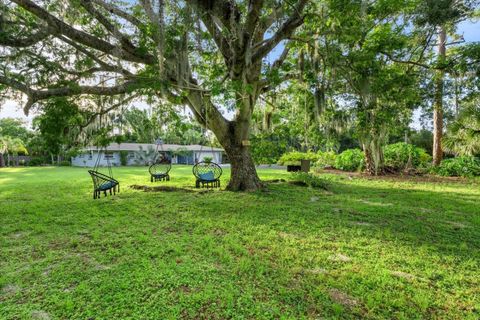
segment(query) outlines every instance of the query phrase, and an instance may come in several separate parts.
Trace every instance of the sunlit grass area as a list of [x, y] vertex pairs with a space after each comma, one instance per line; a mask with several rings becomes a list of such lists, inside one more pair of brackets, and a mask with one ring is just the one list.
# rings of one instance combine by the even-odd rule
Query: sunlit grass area
[[[480, 185], [476, 182], [428, 182], [412, 179], [398, 180], [375, 179], [323, 174], [331, 182], [328, 191], [281, 183], [269, 183], [268, 191], [252, 193], [196, 192], [190, 166], [173, 166], [170, 182], [150, 183], [147, 168], [113, 168], [121, 186], [120, 195], [92, 200], [91, 180], [85, 169], [64, 167], [0, 169], [0, 319], [273, 319], [355, 319], [359, 318], [384, 319], [478, 319], [480, 315]], [[127, 187], [134, 184], [176, 186], [195, 191], [143, 192]], [[281, 170], [263, 169], [258, 171], [262, 179], [289, 179], [290, 175]], [[228, 179], [228, 170], [224, 171], [222, 186]]]

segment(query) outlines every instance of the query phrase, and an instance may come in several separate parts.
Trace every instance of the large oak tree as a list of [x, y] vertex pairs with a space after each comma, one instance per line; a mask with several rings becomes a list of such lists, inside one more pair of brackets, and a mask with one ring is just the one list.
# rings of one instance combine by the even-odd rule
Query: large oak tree
[[[306, 15], [308, 0], [288, 1], [265, 0], [247, 1], [221, 0], [198, 1], [194, 0], [176, 1], [152, 0], [127, 1], [107, 0], [73, 0], [69, 1], [47, 0], [1, 0], [0, 5], [0, 39], [1, 51], [0, 90], [26, 96], [25, 113], [40, 101], [58, 97], [79, 97], [86, 99], [96, 96], [124, 97], [139, 96], [158, 97], [179, 105], [187, 105], [200, 123], [212, 130], [224, 148], [231, 162], [232, 172], [228, 190], [254, 190], [262, 187], [249, 151], [249, 133], [252, 114], [259, 97], [289, 76], [288, 72], [279, 72], [289, 53], [289, 42], [297, 28], [301, 27]], [[222, 113], [223, 108], [236, 112], [232, 120], [228, 120]], [[282, 49], [274, 61], [269, 61], [269, 54], [276, 48]]]

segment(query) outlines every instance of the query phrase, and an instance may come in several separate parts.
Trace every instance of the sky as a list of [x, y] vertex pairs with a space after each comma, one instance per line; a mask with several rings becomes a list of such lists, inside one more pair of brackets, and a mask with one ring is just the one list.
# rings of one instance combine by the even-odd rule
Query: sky
[[[21, 104], [14, 101], [8, 101], [0, 102], [0, 119], [8, 117], [19, 118], [23, 120], [30, 126], [32, 120], [35, 115], [35, 111], [30, 112], [28, 118], [23, 112]], [[457, 33], [463, 35], [466, 42], [480, 42], [480, 21], [465, 21], [459, 24], [458, 28]], [[421, 113], [416, 112], [412, 123], [412, 127], [417, 129], [420, 128], [420, 123], [418, 119]], [[283, 48], [278, 47], [269, 55], [272, 57], [280, 55]]]

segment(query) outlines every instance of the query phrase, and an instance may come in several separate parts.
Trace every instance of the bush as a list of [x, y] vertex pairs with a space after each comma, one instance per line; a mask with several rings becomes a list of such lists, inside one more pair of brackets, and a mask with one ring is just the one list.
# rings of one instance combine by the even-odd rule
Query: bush
[[384, 150], [384, 154], [385, 166], [390, 168], [396, 171], [400, 171], [405, 169], [409, 166], [416, 168], [420, 166], [425, 166], [431, 161], [431, 157], [423, 148], [419, 148], [411, 144], [409, 144], [402, 142], [392, 144], [385, 146]]
[[283, 154], [280, 158], [277, 163], [280, 165], [297, 165], [299, 166], [301, 164], [301, 160], [309, 160], [313, 162], [317, 162], [319, 158], [319, 155], [313, 152], [306, 152], [306, 153], [294, 151], [295, 152], [291, 152]]
[[207, 163], [211, 163], [213, 161], [213, 157], [204, 157], [203, 160], [203, 162]]
[[29, 162], [28, 163], [29, 166], [39, 166], [44, 164], [45, 162], [43, 158], [39, 157], [34, 157], [36, 158], [31, 158]]
[[330, 168], [335, 166], [335, 161], [337, 156], [335, 152], [332, 151], [328, 152], [324, 152], [320, 151], [316, 154], [318, 155], [318, 159], [316, 163], [314, 164], [318, 167], [323, 168]]
[[256, 135], [251, 135], [251, 150], [252, 156], [256, 164], [275, 164], [284, 153], [286, 152], [290, 134], [281, 128], [276, 128], [275, 132], [269, 133], [260, 133]]
[[358, 171], [363, 170], [365, 164], [364, 153], [359, 149], [348, 149], [336, 156], [335, 163], [335, 168], [346, 171]]
[[460, 157], [449, 159], [444, 159], [438, 167], [432, 167], [432, 173], [434, 173], [443, 176], [454, 176], [467, 177], [480, 176], [480, 159], [473, 157], [464, 157]]
[[293, 176], [294, 183], [298, 184], [299, 183], [303, 185], [305, 185], [312, 188], [319, 188], [324, 189], [326, 190], [329, 184], [327, 181], [311, 173], [299, 172], [294, 172], [296, 173], [292, 173], [292, 178]]
[[122, 166], [126, 166], [128, 161], [128, 156], [129, 152], [124, 150], [123, 150], [121, 151], [120, 152], [120, 162]]
[[57, 165], [62, 166], [71, 166], [71, 165], [70, 161], [64, 160], [66, 161], [62, 161]]

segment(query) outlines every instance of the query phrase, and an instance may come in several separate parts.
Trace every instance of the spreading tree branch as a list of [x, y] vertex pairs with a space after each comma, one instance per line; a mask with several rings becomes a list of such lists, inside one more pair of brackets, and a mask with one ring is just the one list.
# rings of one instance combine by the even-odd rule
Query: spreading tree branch
[[133, 92], [137, 87], [138, 89], [139, 82], [135, 80], [130, 80], [118, 85], [106, 87], [98, 86], [82, 86], [76, 85], [61, 87], [54, 87], [46, 89], [34, 89], [10, 77], [0, 75], [0, 83], [22, 92], [28, 96], [28, 102], [24, 107], [24, 111], [27, 115], [30, 109], [37, 101], [44, 100], [55, 97], [65, 97], [85, 94], [89, 94], [103, 96], [113, 96]]
[[58, 34], [62, 34], [71, 39], [88, 47], [96, 49], [108, 54], [122, 58], [128, 61], [147, 64], [152, 64], [155, 62], [155, 58], [150, 55], [142, 53], [138, 50], [132, 53], [131, 48], [126, 48], [124, 44], [120, 47], [98, 38], [82, 31], [78, 30], [57, 18], [41, 7], [29, 0], [11, 0], [15, 3], [47, 23], [51, 29]]

